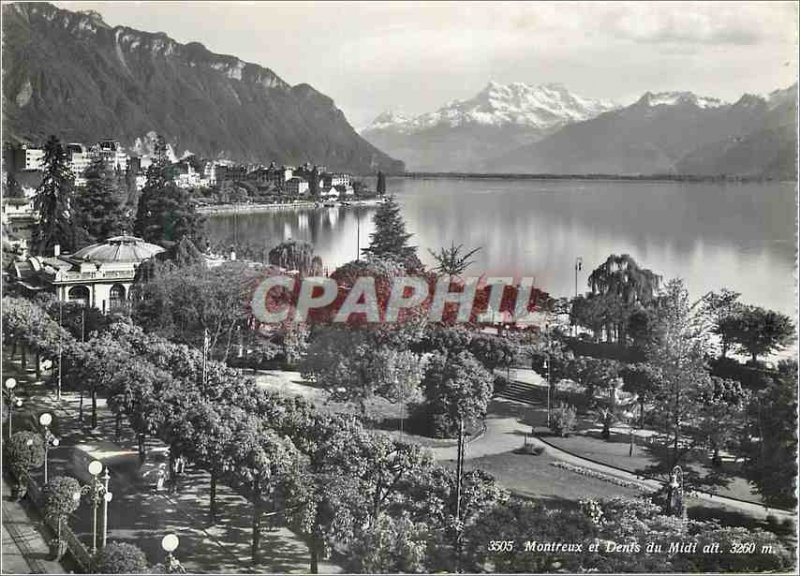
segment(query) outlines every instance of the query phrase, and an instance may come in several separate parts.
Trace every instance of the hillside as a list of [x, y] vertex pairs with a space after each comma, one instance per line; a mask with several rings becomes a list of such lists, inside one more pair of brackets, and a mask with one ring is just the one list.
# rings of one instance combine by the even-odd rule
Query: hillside
[[299, 164], [308, 161], [334, 168], [366, 173], [380, 169], [393, 173], [402, 171], [404, 166], [358, 136], [331, 99], [307, 84], [290, 86], [271, 70], [230, 56], [214, 54], [198, 43], [181, 44], [161, 33], [148, 33], [122, 26], [110, 27], [95, 13], [64, 11], [46, 3], [20, 3], [3, 6], [4, 51], [3, 116], [7, 140], [39, 142], [52, 133], [67, 141], [93, 142], [105, 138], [116, 138], [128, 147], [151, 131], [161, 132], [179, 153], [187, 150], [206, 157]]
[[432, 112], [411, 116], [390, 112], [382, 114], [360, 133], [372, 143], [396, 157], [404, 160], [409, 170], [432, 171], [477, 171], [486, 160], [502, 153], [539, 140], [566, 124], [591, 118], [616, 107], [613, 103], [576, 96], [559, 84], [532, 86], [522, 83], [502, 84], [491, 82], [473, 98], [452, 101]]
[[647, 93], [631, 106], [602, 114], [595, 118], [570, 125], [540, 141], [498, 156], [482, 165], [485, 171], [507, 172], [569, 174], [611, 174], [632, 175], [643, 174], [738, 175], [791, 179], [795, 177], [797, 86], [775, 92], [767, 98], [745, 94], [733, 105], [687, 92], [654, 94]]

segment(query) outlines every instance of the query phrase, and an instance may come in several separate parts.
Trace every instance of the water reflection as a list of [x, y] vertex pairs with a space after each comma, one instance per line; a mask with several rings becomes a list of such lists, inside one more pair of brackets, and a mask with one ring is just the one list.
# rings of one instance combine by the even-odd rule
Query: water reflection
[[[388, 188], [398, 196], [409, 230], [424, 262], [432, 262], [428, 250], [455, 243], [481, 248], [471, 272], [495, 275], [536, 275], [537, 283], [556, 296], [574, 293], [573, 261], [582, 255], [585, 265], [579, 288], [584, 289], [587, 274], [611, 253], [628, 253], [641, 263], [668, 278], [683, 277], [694, 296], [725, 286], [743, 293], [743, 300], [795, 315], [794, 280], [795, 246], [795, 192], [792, 184], [701, 184], [640, 182], [420, 180], [390, 179]], [[256, 246], [270, 247], [290, 237], [312, 242], [328, 267], [356, 258], [358, 241], [357, 234], [360, 220], [360, 247], [364, 247], [372, 230], [373, 207], [307, 209], [209, 218], [208, 230], [214, 241], [232, 242], [235, 236]]]

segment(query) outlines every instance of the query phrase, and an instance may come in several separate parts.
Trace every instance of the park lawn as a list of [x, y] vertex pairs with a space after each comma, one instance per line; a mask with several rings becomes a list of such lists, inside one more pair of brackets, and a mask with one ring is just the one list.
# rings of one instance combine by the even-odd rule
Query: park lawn
[[[610, 441], [583, 434], [574, 434], [566, 438], [551, 436], [543, 438], [549, 443], [572, 454], [590, 459], [625, 470], [632, 472], [641, 471], [657, 462], [648, 452], [648, 448], [641, 439], [637, 439], [637, 444], [634, 448], [633, 456], [628, 456], [629, 450], [629, 438], [627, 434], [612, 434]], [[740, 474], [740, 465], [724, 461], [723, 466], [733, 475], [727, 486], [716, 489], [715, 493], [721, 495], [759, 504], [763, 503], [761, 497], [753, 492], [751, 486]], [[709, 470], [706, 466], [700, 463], [696, 463], [691, 466], [698, 471]]]
[[[465, 461], [465, 470], [481, 469], [493, 475], [502, 486], [514, 486], [514, 492], [524, 496], [534, 497], [539, 499], [576, 501], [588, 498], [602, 498], [607, 499], [617, 497], [633, 498], [645, 494], [638, 490], [621, 486], [598, 479], [584, 476], [575, 472], [555, 467], [550, 463], [558, 461], [547, 454], [535, 455], [508, 452], [500, 454], [491, 455]], [[443, 465], [455, 467], [455, 461], [442, 461]]]

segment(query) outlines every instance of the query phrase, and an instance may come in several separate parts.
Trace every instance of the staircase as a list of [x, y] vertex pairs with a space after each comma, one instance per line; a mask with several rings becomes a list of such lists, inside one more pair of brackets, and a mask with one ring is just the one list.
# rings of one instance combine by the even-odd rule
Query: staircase
[[522, 382], [512, 380], [505, 386], [503, 390], [497, 393], [495, 396], [507, 399], [521, 402], [532, 405], [542, 405], [546, 400], [543, 398], [546, 394], [546, 389]]

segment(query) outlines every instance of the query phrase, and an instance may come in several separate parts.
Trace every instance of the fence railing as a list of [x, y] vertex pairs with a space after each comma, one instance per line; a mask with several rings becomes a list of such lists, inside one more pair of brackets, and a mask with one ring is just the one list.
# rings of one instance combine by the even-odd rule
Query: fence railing
[[[91, 554], [85, 546], [66, 523], [62, 521], [61, 532], [61, 537], [72, 557], [84, 573], [90, 573], [92, 561]], [[44, 496], [41, 489], [32, 477], [28, 480], [27, 495], [34, 506], [42, 517], [49, 528], [56, 534], [58, 527], [55, 520], [46, 516]]]

